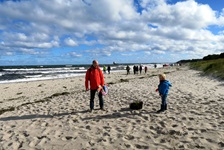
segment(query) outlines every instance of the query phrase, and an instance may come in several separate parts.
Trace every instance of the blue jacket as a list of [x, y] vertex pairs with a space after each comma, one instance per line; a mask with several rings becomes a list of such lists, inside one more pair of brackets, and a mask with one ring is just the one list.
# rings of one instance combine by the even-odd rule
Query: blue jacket
[[159, 93], [162, 95], [168, 95], [169, 87], [173, 85], [168, 81], [166, 80], [161, 80], [159, 85], [158, 86]]

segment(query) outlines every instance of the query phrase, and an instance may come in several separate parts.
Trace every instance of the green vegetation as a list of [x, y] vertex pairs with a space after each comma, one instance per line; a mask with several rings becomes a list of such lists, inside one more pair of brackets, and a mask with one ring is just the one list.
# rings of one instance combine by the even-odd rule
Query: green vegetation
[[205, 75], [209, 75], [224, 80], [224, 53], [220, 53], [222, 54], [217, 54], [209, 55], [202, 58], [204, 59], [200, 59], [182, 60], [178, 61], [177, 63], [183, 64], [185, 63], [189, 63], [191, 68], [194, 69], [198, 70], [203, 71]]
[[181, 60], [176, 63], [178, 63], [182, 64], [183, 63], [196, 62], [204, 60], [212, 60], [217, 59], [224, 58], [224, 53], [220, 53], [222, 54], [218, 54], [208, 55], [204, 57], [202, 58], [204, 59], [193, 59], [185, 60]]
[[204, 60], [195, 62], [191, 62], [190, 65], [191, 68], [194, 69], [203, 71], [205, 74], [206, 75], [210, 75], [214, 77], [217, 77], [223, 80], [224, 80], [224, 58], [218, 58], [220, 59]]

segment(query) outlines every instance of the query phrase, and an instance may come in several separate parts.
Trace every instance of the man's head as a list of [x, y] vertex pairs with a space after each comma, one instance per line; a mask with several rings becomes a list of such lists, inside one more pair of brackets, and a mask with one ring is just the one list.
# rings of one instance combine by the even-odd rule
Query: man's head
[[96, 69], [98, 66], [99, 65], [97, 60], [93, 60], [92, 64]]

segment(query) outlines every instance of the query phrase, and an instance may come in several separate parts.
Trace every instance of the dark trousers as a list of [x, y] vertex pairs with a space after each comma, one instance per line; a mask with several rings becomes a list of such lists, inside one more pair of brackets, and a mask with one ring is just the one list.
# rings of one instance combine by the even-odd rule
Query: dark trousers
[[[94, 109], [94, 101], [95, 95], [97, 91], [97, 89], [95, 90], [90, 90], [90, 109]], [[104, 104], [104, 102], [103, 97], [101, 92], [100, 91], [98, 95], [99, 99], [99, 103], [101, 110], [103, 108]]]
[[164, 95], [161, 97], [162, 101], [162, 106], [165, 106], [167, 103], [167, 95]]

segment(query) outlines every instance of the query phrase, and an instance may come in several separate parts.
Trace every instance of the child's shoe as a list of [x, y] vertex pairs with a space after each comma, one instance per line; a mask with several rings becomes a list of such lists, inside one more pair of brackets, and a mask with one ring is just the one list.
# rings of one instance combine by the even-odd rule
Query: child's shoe
[[166, 111], [165, 110], [165, 106], [161, 105], [161, 109], [156, 112], [158, 113]]

